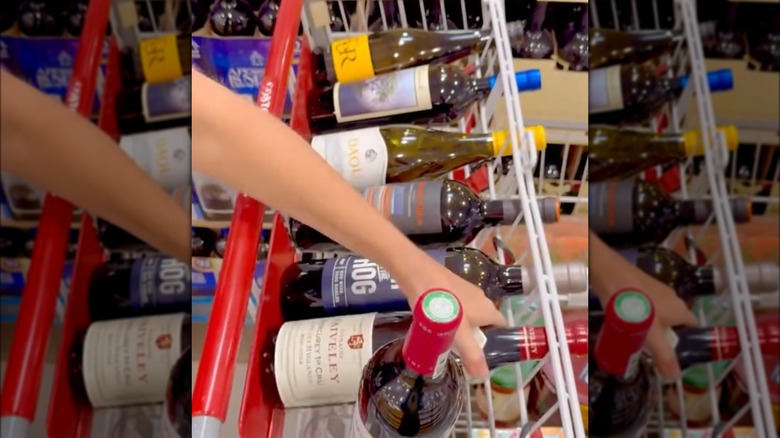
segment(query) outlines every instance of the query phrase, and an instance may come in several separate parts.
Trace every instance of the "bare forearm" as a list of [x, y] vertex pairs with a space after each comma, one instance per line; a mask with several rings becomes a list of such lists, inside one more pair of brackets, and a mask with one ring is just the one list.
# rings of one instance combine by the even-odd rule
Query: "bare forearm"
[[1, 157], [2, 169], [42, 189], [65, 198], [74, 204], [127, 230], [161, 251], [186, 261], [190, 258], [190, 214], [184, 210], [125, 154], [119, 149], [114, 141], [84, 118], [70, 111], [60, 104], [7, 73], [2, 72], [2, 138]]
[[396, 265], [409, 262], [423, 255], [415, 246], [377, 212], [300, 137], [277, 119], [202, 75], [193, 73], [193, 168], [257, 199], [313, 227], [346, 247], [391, 269], [402, 267]]

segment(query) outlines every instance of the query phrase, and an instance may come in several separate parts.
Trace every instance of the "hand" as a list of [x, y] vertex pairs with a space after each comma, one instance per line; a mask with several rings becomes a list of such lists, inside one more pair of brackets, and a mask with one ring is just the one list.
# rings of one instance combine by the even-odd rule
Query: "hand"
[[471, 378], [482, 379], [489, 377], [489, 372], [483, 350], [474, 337], [474, 329], [486, 326], [504, 326], [508, 324], [493, 302], [487, 298], [483, 290], [461, 278], [433, 260], [426, 256], [424, 260], [418, 260], [418, 263], [411, 264], [414, 268], [391, 273], [407, 297], [411, 308], [415, 306], [417, 299], [426, 291], [435, 288], [445, 289], [453, 293], [460, 301], [464, 316], [455, 338], [455, 347], [461, 357], [463, 366]]

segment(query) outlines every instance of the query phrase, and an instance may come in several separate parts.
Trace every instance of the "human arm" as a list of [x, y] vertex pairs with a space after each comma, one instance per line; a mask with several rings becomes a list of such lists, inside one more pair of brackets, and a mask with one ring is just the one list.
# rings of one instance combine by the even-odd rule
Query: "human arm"
[[3, 91], [0, 100], [0, 165], [3, 172], [7, 172], [44, 190], [58, 195], [77, 206], [97, 215], [126, 230], [161, 251], [189, 263], [191, 247], [190, 215], [133, 162], [117, 145], [115, 141], [83, 117], [0, 68], [0, 87]]
[[680, 299], [672, 289], [642, 271], [605, 244], [596, 234], [589, 232], [589, 278], [592, 290], [605, 307], [609, 299], [616, 291], [628, 287], [635, 288], [647, 294], [653, 302], [656, 310], [656, 317], [647, 339], [646, 345], [654, 359], [656, 367], [663, 376], [673, 378], [681, 374], [675, 351], [667, 339], [665, 333], [668, 328], [682, 325], [697, 326], [697, 320], [687, 307], [684, 301]]
[[480, 289], [448, 271], [419, 249], [373, 208], [298, 135], [279, 120], [198, 72], [193, 72], [193, 168], [286, 214], [314, 228], [351, 250], [378, 263], [391, 273], [412, 304], [420, 294], [433, 287], [449, 289], [463, 302], [466, 315], [456, 343], [469, 373], [476, 377], [484, 377], [488, 372], [482, 353], [471, 335], [471, 327], [504, 323], [503, 318]]

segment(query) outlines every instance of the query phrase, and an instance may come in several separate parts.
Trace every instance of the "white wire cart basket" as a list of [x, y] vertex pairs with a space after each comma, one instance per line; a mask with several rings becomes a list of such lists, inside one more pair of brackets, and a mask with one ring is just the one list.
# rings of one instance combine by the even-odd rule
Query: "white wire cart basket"
[[[777, 135], [780, 123], [752, 122], [724, 116], [714, 104], [705, 80], [706, 71], [724, 67], [722, 63], [704, 58], [701, 27], [695, 0], [655, 0], [650, 2], [607, 0], [590, 1], [591, 26], [636, 30], [675, 29], [681, 34], [673, 53], [665, 60], [671, 77], [688, 73], [693, 80], [677, 101], [669, 105], [646, 129], [656, 132], [677, 132], [700, 128], [705, 142], [705, 155], [667, 168], [650, 170], [643, 176], [658, 180], [660, 175], [676, 174], [676, 196], [683, 198], [712, 199], [715, 211], [704, 226], [678, 229], [662, 245], [684, 251], [692, 264], [707, 263], [718, 267], [726, 285], [723, 293], [694, 304], [693, 310], [704, 326], [735, 325], [738, 329], [741, 353], [738, 359], [696, 366], [696, 370], [688, 370], [674, 383], [666, 384], [657, 378], [656, 409], [645, 431], [644, 436], [688, 437], [711, 436], [744, 436], [767, 437], [777, 436], [777, 427], [770, 387], [777, 388], [777, 358], [763, 358], [758, 341], [756, 325], [767, 313], [777, 315], [778, 291], [759, 293], [749, 291], [740, 239], [740, 226], [735, 226], [729, 201], [735, 195], [750, 195], [754, 211], [762, 212], [761, 219], [777, 227], [776, 207], [778, 196], [774, 187], [778, 177], [776, 158], [771, 158], [777, 149]], [[743, 145], [735, 152], [728, 152], [724, 135], [715, 132], [718, 124], [735, 124], [739, 132], [740, 143], [754, 143], [752, 156], [745, 160]], [[779, 104], [769, 88], [764, 96], [749, 96], [755, 106]], [[728, 391], [737, 392], [733, 388], [741, 385], [742, 400], [731, 403], [730, 411], [723, 408]], [[750, 77], [735, 71], [735, 90], [724, 94], [724, 100], [740, 86], [739, 79], [746, 80]], [[776, 71], [757, 74], [774, 76], [777, 83]], [[736, 60], [727, 66], [747, 63]], [[699, 8], [711, 6], [699, 2]], [[761, 154], [767, 148], [774, 151]]]

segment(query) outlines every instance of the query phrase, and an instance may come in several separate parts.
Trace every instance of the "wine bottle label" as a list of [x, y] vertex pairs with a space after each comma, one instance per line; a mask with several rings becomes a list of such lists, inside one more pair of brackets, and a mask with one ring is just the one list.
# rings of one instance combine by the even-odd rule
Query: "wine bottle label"
[[331, 43], [331, 57], [333, 66], [337, 81], [342, 83], [347, 82], [363, 80], [374, 76], [374, 70], [369, 45], [368, 34], [364, 34], [357, 36], [338, 40]]
[[634, 230], [633, 197], [633, 181], [629, 180], [624, 181], [597, 183], [591, 186], [589, 193], [589, 228], [597, 234], [607, 234], [630, 233]]
[[191, 301], [191, 267], [175, 259], [164, 257], [146, 257], [135, 261], [132, 267], [130, 289], [130, 297], [132, 306], [136, 308], [147, 308], [151, 307], [184, 305]]
[[82, 371], [88, 397], [93, 407], [98, 408], [145, 403], [158, 403], [164, 401], [169, 372], [181, 354], [181, 327], [185, 314], [155, 316], [112, 320], [93, 323], [89, 328], [84, 340]]
[[172, 190], [177, 187], [188, 184], [191, 177], [191, 140], [188, 127], [149, 132], [121, 137], [120, 148], [128, 155], [156, 182], [166, 190]]
[[[322, 271], [321, 287], [323, 302], [326, 312], [333, 314], [338, 313], [342, 309], [350, 309], [350, 312], [358, 312], [362, 313], [401, 310], [408, 310], [408, 301], [396, 282], [391, 277], [388, 271], [369, 259], [355, 255], [347, 255], [342, 257], [332, 258], [326, 261]], [[440, 263], [444, 265], [445, 250], [432, 250], [426, 252]]]
[[284, 324], [279, 331], [275, 346], [274, 367], [277, 386], [281, 400], [285, 407], [289, 408], [354, 402], [359, 388], [360, 376], [364, 367], [373, 354], [373, 327], [376, 314], [363, 314], [292, 322]]
[[339, 123], [383, 117], [399, 114], [428, 110], [432, 109], [428, 72], [428, 65], [417, 67], [376, 76], [366, 80], [346, 83], [335, 83], [333, 95], [336, 119]]
[[177, 34], [169, 34], [167, 35], [145, 39], [139, 42], [139, 55], [143, 74], [146, 82], [151, 83], [157, 83], [176, 79], [183, 75], [178, 51]]
[[369, 187], [363, 191], [363, 195], [375, 209], [380, 212], [403, 233], [407, 235], [442, 233], [441, 194], [444, 182], [440, 180], [405, 183]]
[[191, 76], [184, 76], [176, 80], [154, 84], [144, 83], [141, 94], [144, 119], [148, 123], [159, 122], [189, 117], [191, 113]]
[[360, 189], [385, 184], [388, 161], [388, 153], [386, 145], [379, 128], [367, 128], [312, 137], [311, 146], [322, 157], [355, 188]]
[[592, 70], [589, 74], [589, 113], [594, 114], [620, 110], [624, 107], [623, 103], [622, 86], [620, 74], [620, 65], [600, 69]]

